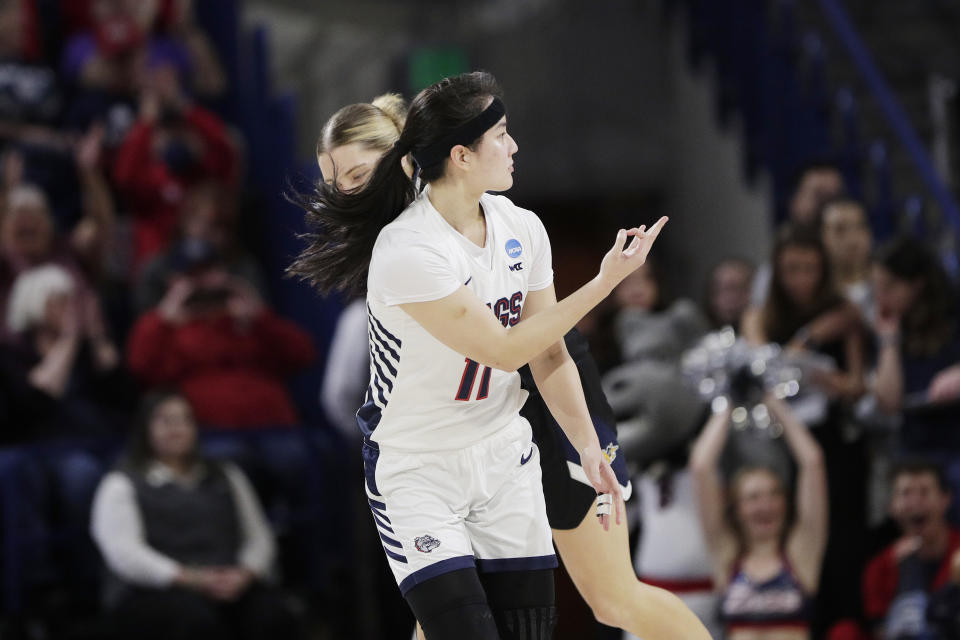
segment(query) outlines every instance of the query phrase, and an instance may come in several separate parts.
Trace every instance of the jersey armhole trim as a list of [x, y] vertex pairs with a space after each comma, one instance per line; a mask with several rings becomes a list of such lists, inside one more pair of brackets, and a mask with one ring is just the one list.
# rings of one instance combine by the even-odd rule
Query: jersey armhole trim
[[454, 293], [462, 285], [458, 284], [453, 284], [453, 286], [449, 286], [434, 292], [426, 293], [413, 296], [380, 296], [379, 300], [387, 306], [397, 306], [402, 304], [424, 302], [428, 302], [442, 299]]

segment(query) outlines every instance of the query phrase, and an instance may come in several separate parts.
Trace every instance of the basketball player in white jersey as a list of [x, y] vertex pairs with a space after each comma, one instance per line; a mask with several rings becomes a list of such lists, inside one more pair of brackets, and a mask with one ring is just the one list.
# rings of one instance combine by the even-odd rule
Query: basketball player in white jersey
[[[643, 263], [666, 218], [649, 229], [621, 230], [593, 280], [558, 304], [553, 291], [549, 241], [537, 217], [488, 192], [510, 188], [516, 144], [506, 131], [505, 110], [489, 74], [475, 73], [447, 79], [424, 90], [415, 98], [397, 145], [380, 159], [366, 185], [348, 192], [323, 184], [304, 204], [314, 230], [310, 244], [290, 269], [322, 290], [367, 291], [372, 380], [358, 418], [363, 433], [368, 495], [385, 551], [401, 589], [429, 640], [487, 638], [549, 638], [554, 624], [552, 568], [556, 565], [543, 503], [537, 454], [528, 425], [517, 413], [523, 399], [515, 369], [528, 362], [544, 398], [580, 456], [584, 473], [598, 492], [617, 497], [612, 502], [619, 521], [621, 506], [616, 478], [604, 458], [584, 402], [576, 372], [561, 337], [627, 275]], [[401, 162], [410, 153], [426, 189], [418, 195]], [[606, 528], [613, 513], [609, 503], [599, 519]]]
[[[707, 634], [679, 600], [666, 591], [637, 580], [631, 569], [626, 522], [612, 524], [608, 533], [594, 523], [598, 497], [581, 469], [579, 455], [565, 436], [541, 396], [527, 366], [520, 370], [522, 386], [530, 394], [520, 413], [531, 425], [538, 451], [547, 516], [560, 557], [580, 592], [598, 620], [609, 626], [626, 629], [647, 640], [671, 640], [678, 637], [706, 640]], [[368, 103], [357, 103], [341, 108], [324, 124], [315, 149], [324, 180], [346, 191], [364, 186], [379, 159], [395, 145], [406, 119], [406, 105], [397, 94], [385, 94]], [[366, 349], [355, 351], [360, 335], [367, 344], [366, 301], [360, 300], [345, 308], [332, 341], [323, 392], [324, 406], [348, 433], [359, 432], [354, 414], [367, 383], [351, 373], [361, 366], [367, 374], [370, 360]], [[629, 496], [630, 484], [625, 458], [618, 450], [614, 414], [604, 394], [599, 373], [585, 340], [573, 329], [564, 336], [567, 349], [577, 367], [587, 406], [602, 447], [617, 477], [625, 500]], [[404, 168], [412, 176], [413, 169], [407, 157]]]

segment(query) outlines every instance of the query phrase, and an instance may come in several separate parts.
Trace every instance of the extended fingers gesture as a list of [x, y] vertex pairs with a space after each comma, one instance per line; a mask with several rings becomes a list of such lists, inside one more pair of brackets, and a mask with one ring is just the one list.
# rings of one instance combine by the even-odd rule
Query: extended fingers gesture
[[[624, 278], [638, 268], [643, 265], [657, 237], [668, 220], [667, 216], [663, 216], [648, 230], [645, 225], [630, 229], [622, 229], [618, 232], [615, 244], [603, 259], [600, 270], [600, 277], [611, 289], [621, 282]], [[624, 247], [625, 241], [632, 236], [629, 246]]]

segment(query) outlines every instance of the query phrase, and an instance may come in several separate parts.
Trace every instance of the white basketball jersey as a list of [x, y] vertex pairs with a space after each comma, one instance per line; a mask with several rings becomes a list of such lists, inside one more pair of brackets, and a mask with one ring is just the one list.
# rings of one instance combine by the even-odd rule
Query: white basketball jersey
[[515, 206], [507, 197], [484, 194], [480, 201], [486, 220], [486, 239], [482, 249], [451, 227], [429, 201], [429, 186], [407, 209], [381, 231], [374, 246], [369, 272], [367, 297], [371, 362], [370, 383], [363, 407], [357, 412], [358, 422], [365, 436], [382, 447], [423, 452], [457, 449], [473, 444], [505, 427], [516, 416], [526, 397], [517, 373], [493, 369], [474, 362], [438, 341], [397, 305], [441, 299], [465, 285], [493, 312], [508, 330], [519, 321], [527, 293], [548, 287], [553, 278], [549, 240], [537, 215]]

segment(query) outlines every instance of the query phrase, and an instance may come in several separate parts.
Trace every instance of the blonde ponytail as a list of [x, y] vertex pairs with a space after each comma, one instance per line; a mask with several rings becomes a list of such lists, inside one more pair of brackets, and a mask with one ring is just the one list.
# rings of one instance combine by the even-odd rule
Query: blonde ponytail
[[406, 102], [400, 94], [394, 93], [387, 93], [374, 98], [371, 103], [375, 107], [379, 109], [387, 115], [396, 127], [398, 136], [402, 130], [405, 122], [408, 108]]
[[390, 94], [380, 95], [371, 103], [359, 103], [346, 106], [339, 110], [325, 123], [318, 141], [316, 151], [318, 156], [340, 146], [357, 143], [384, 153], [389, 150], [400, 136], [406, 118], [407, 104], [399, 94]]

